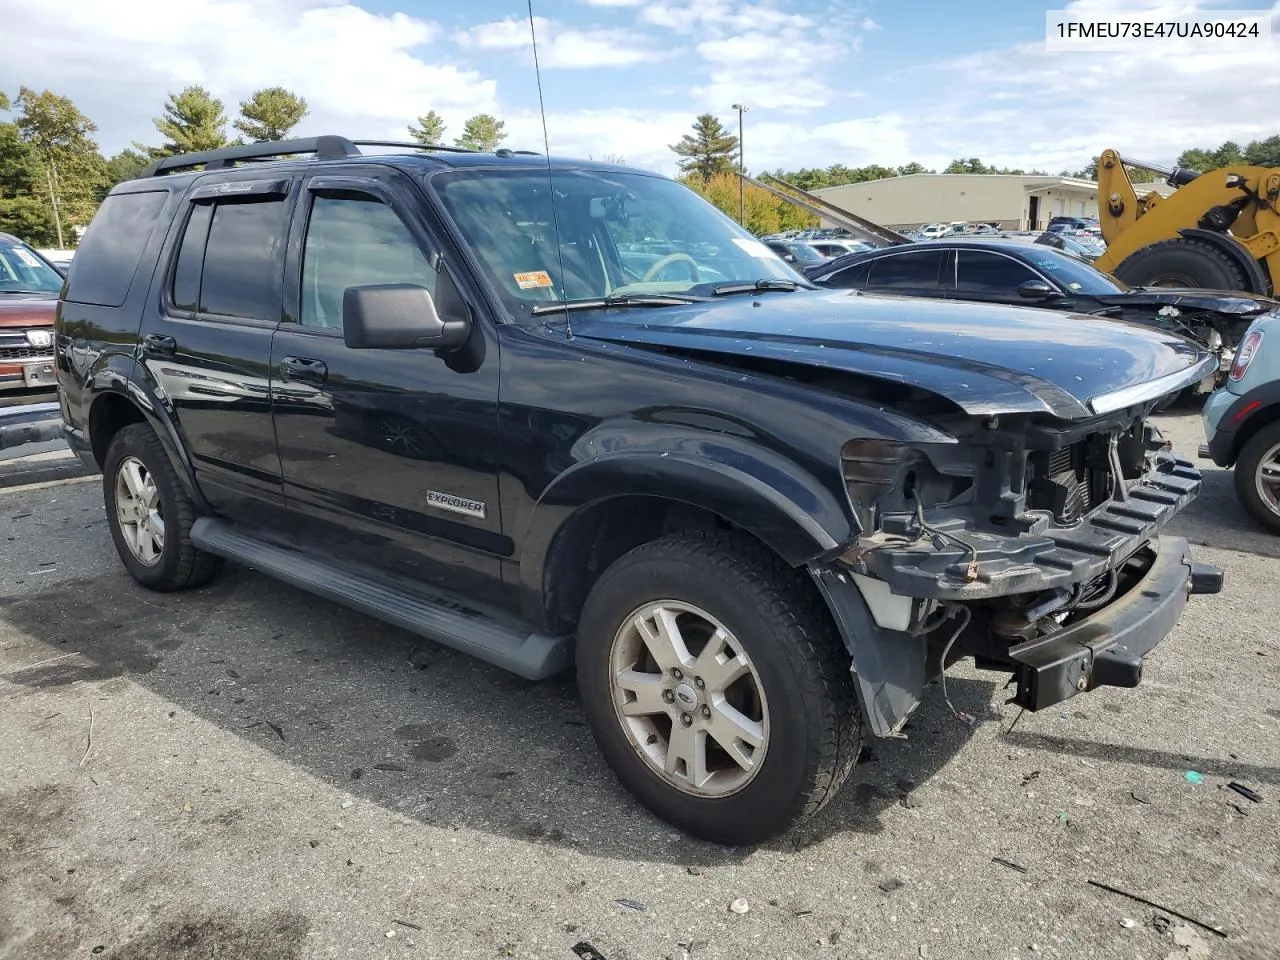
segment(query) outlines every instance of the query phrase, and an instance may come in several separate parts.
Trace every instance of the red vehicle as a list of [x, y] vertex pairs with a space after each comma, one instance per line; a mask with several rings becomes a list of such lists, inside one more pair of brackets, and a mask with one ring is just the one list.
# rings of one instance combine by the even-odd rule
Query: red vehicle
[[0, 233], [0, 449], [31, 442], [55, 439], [61, 435], [54, 366], [54, 319], [57, 300], [64, 279], [62, 273], [35, 250], [11, 235]]

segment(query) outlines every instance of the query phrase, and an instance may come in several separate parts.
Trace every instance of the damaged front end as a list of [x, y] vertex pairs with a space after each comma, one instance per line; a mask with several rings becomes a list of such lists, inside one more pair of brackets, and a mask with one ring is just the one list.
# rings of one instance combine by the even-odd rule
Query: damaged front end
[[973, 656], [978, 667], [1012, 671], [1017, 688], [1010, 702], [1036, 711], [1098, 686], [1136, 686], [1144, 657], [1174, 626], [1190, 594], [1218, 592], [1222, 572], [1191, 560], [1186, 541], [1159, 535], [1164, 525], [1197, 496], [1202, 478], [1191, 462], [1178, 458], [1145, 416], [1157, 400], [1148, 402], [1080, 422], [1044, 421], [1032, 416], [969, 418], [951, 426], [958, 443], [914, 448], [881, 440], [852, 440], [841, 451], [845, 483], [862, 535], [811, 569], [849, 645], [870, 725], [879, 736], [898, 735], [927, 682], [960, 657]]

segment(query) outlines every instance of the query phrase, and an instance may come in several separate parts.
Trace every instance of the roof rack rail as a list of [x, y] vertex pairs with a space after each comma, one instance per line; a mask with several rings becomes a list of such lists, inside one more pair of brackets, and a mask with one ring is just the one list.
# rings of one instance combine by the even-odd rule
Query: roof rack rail
[[[338, 159], [362, 156], [360, 146], [396, 147], [422, 151], [437, 151], [457, 153], [477, 153], [470, 148], [440, 144], [426, 145], [413, 141], [377, 140], [352, 140], [341, 136], [325, 135], [316, 137], [277, 141], [266, 141], [224, 147], [211, 150], [177, 155], [158, 159], [140, 173], [139, 178], [159, 176], [174, 172], [190, 170], [202, 165], [205, 170], [229, 169], [240, 162], [270, 161], [286, 157], [310, 154], [321, 160]], [[500, 148], [494, 152], [500, 156], [525, 155], [539, 155], [533, 151]]]
[[248, 161], [314, 153], [318, 159], [337, 159], [361, 155], [356, 145], [345, 137], [327, 135], [317, 137], [278, 141], [268, 141], [237, 145], [161, 158], [143, 170], [139, 177], [158, 176], [203, 165], [207, 171], [233, 167], [237, 161]]
[[536, 156], [542, 155], [536, 151], [526, 150], [515, 150], [508, 148], [497, 148], [494, 152], [495, 156], [506, 157], [519, 155]]
[[402, 147], [408, 149], [441, 151], [457, 153], [475, 153], [476, 151], [466, 147], [446, 145], [442, 144], [428, 145], [413, 141], [369, 140], [353, 140], [354, 145], [361, 146]]

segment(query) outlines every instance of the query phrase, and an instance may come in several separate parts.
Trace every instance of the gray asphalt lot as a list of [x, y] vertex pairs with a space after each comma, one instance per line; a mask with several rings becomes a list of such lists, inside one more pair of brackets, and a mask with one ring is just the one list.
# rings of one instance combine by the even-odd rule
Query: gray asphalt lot
[[[957, 666], [947, 682], [954, 703], [980, 719], [972, 731], [951, 720], [935, 687], [902, 741], [873, 742], [843, 793], [816, 821], [778, 842], [755, 850], [722, 849], [684, 838], [634, 804], [598, 758], [569, 680], [530, 684], [235, 566], [208, 588], [172, 596], [147, 593], [129, 581], [112, 550], [97, 482], [24, 483], [0, 494], [0, 958], [72, 957], [285, 960], [338, 957], [570, 957], [583, 940], [609, 960], [680, 958], [1048, 958], [1280, 958], [1280, 540], [1256, 530], [1236, 503], [1229, 475], [1205, 463], [1206, 490], [1175, 531], [1202, 545], [1197, 556], [1227, 568], [1225, 594], [1193, 598], [1176, 632], [1154, 653], [1138, 690], [1102, 689], [1049, 711], [1021, 716], [1004, 704], [1003, 677]], [[1224, 930], [1225, 939], [1095, 887], [1090, 878], [1134, 892]], [[1179, 451], [1192, 456], [1202, 437], [1194, 409], [1160, 418]], [[1256, 804], [1225, 788], [1235, 779], [1263, 794]], [[751, 906], [743, 916], [726, 909], [739, 896]]]

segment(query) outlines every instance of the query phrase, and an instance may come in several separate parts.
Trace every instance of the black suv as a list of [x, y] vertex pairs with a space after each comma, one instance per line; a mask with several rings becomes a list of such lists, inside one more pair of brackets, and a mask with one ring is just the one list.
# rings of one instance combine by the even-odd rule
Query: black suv
[[1034, 711], [1102, 685], [1135, 686], [1146, 654], [1172, 629], [1190, 593], [1218, 590], [1221, 572], [1191, 562], [1186, 542], [1158, 532], [1198, 492], [1200, 477], [1144, 420], [1159, 399], [1207, 376], [1215, 362], [1182, 337], [1052, 312], [819, 291], [760, 243], [682, 185], [640, 170], [508, 152], [411, 151], [377, 156], [338, 136], [168, 158], [106, 198], [73, 262], [57, 319], [57, 366], [69, 443], [101, 472], [111, 531], [122, 563], [143, 586], [169, 591], [206, 583], [227, 557], [532, 679], [575, 665], [584, 709], [606, 760], [643, 803], [692, 834], [742, 844], [774, 835], [824, 806], [854, 765], [863, 733], [897, 737], [930, 681], [961, 655], [1016, 677], [1015, 702]]

